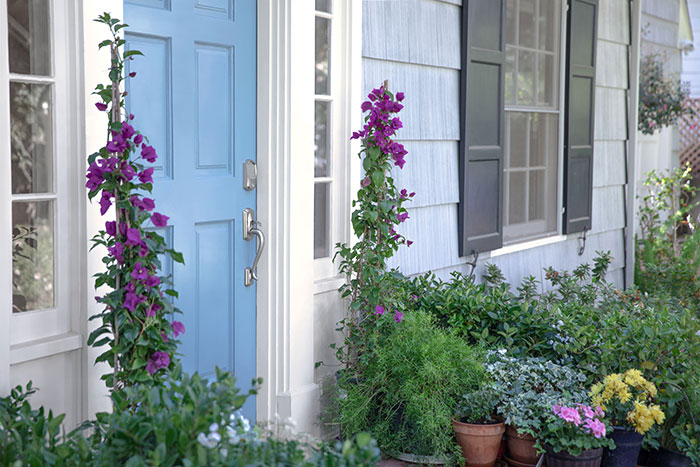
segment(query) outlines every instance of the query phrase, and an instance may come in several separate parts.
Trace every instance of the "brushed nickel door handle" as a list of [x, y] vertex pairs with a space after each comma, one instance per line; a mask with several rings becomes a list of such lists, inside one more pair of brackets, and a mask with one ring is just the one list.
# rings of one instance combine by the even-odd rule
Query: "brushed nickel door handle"
[[245, 286], [251, 286], [254, 282], [258, 280], [257, 273], [257, 266], [265, 246], [265, 234], [257, 227], [261, 226], [261, 223], [255, 220], [255, 214], [252, 208], [246, 208], [243, 212], [243, 238], [247, 241], [255, 237], [257, 238], [257, 249], [255, 258], [252, 266], [245, 269], [244, 278], [244, 282]]

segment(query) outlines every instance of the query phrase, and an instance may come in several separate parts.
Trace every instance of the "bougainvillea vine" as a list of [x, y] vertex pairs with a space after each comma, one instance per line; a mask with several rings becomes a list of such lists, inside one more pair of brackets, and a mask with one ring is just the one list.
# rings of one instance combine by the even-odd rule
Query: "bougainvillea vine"
[[408, 246], [414, 243], [397, 231], [398, 226], [409, 219], [409, 215], [403, 204], [416, 195], [406, 189], [397, 189], [392, 174], [392, 167], [404, 168], [407, 152], [402, 144], [394, 140], [397, 131], [404, 126], [397, 114], [403, 109], [404, 92], [399, 92], [395, 95], [388, 90], [386, 81], [383, 86], [372, 90], [360, 108], [365, 113], [363, 129], [352, 133], [351, 139], [360, 139], [362, 146], [360, 156], [364, 173], [356, 199], [353, 203], [352, 224], [354, 233], [359, 240], [353, 245], [337, 244], [336, 257], [340, 258], [339, 269], [346, 277], [346, 282], [340, 289], [342, 296], [350, 299], [350, 313], [340, 324], [344, 334], [344, 345], [337, 348], [336, 357], [349, 366], [361, 360], [368, 346], [368, 341], [378, 326], [392, 321], [401, 322], [404, 315], [398, 310], [385, 314], [391, 304], [385, 303], [381, 284], [387, 262], [402, 244]]
[[[167, 228], [169, 217], [156, 211], [155, 200], [149, 196], [152, 191], [154, 167], [148, 165], [154, 163], [158, 157], [155, 149], [133, 125], [134, 115], [122, 116], [126, 92], [121, 91], [126, 61], [141, 53], [135, 50], [119, 52], [125, 41], [119, 34], [127, 25], [105, 13], [95, 21], [109, 26], [111, 38], [100, 43], [99, 48], [110, 47], [112, 60], [109, 75], [109, 85], [99, 84], [94, 93], [102, 100], [94, 105], [109, 116], [106, 145], [88, 157], [87, 186], [89, 199], [99, 199], [100, 213], [104, 216], [114, 214], [114, 219], [105, 221], [105, 228], [92, 238], [92, 248], [100, 246], [108, 250], [103, 260], [106, 269], [96, 275], [95, 289], [105, 286], [110, 290], [95, 299], [104, 307], [102, 311], [89, 319], [100, 319], [100, 324], [89, 336], [88, 344], [105, 350], [95, 361], [110, 364], [112, 372], [102, 377], [110, 388], [117, 390], [138, 382], [161, 381], [163, 374], [162, 370], [171, 366], [178, 343], [176, 337], [184, 332], [184, 324], [172, 318], [179, 312], [168, 297], [177, 297], [177, 293], [170, 286], [169, 278], [161, 275], [162, 259], [168, 256], [174, 261], [183, 263], [182, 255], [167, 246], [163, 237], [157, 230]], [[131, 72], [128, 78], [134, 78], [137, 73]]]

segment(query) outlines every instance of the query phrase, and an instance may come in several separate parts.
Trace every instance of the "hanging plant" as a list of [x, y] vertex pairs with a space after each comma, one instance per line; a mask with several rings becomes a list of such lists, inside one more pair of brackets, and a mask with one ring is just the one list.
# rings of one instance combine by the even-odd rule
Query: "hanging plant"
[[[166, 296], [177, 297], [177, 292], [167, 286], [169, 279], [160, 275], [162, 259], [168, 256], [174, 261], [184, 263], [181, 254], [167, 247], [164, 239], [156, 230], [167, 226], [169, 217], [155, 210], [155, 202], [149, 195], [153, 187], [153, 167], [149, 167], [158, 157], [155, 148], [147, 144], [148, 139], [133, 127], [134, 115], [122, 116], [126, 92], [121, 92], [121, 85], [124, 80], [124, 63], [142, 52], [130, 50], [121, 54], [120, 49], [125, 43], [119, 32], [127, 26], [105, 12], [96, 21], [109, 27], [111, 38], [100, 43], [99, 48], [109, 47], [111, 51], [111, 65], [108, 85], [99, 84], [94, 93], [102, 100], [95, 104], [98, 110], [108, 113], [107, 141], [104, 147], [88, 157], [87, 184], [89, 200], [99, 198], [100, 212], [104, 217], [114, 206], [115, 220], [106, 221], [104, 228], [92, 240], [92, 248], [103, 246], [109, 253], [102, 259], [106, 269], [96, 275], [95, 288], [108, 287], [110, 291], [95, 299], [105, 308], [89, 319], [100, 319], [100, 325], [89, 336], [88, 345], [106, 349], [97, 357], [96, 362], [107, 362], [114, 371], [101, 377], [114, 391], [141, 382], [160, 382], [164, 376], [161, 370], [172, 366], [178, 342], [176, 338], [185, 331], [182, 323], [171, 319], [178, 311]], [[133, 79], [137, 73], [131, 72], [128, 77]]]
[[674, 125], [681, 116], [694, 116], [696, 111], [685, 103], [689, 95], [689, 83], [680, 81], [677, 77], [666, 77], [664, 73], [664, 61], [659, 54], [650, 54], [643, 58], [640, 67], [639, 114], [638, 129], [644, 134], [650, 135], [665, 127]]

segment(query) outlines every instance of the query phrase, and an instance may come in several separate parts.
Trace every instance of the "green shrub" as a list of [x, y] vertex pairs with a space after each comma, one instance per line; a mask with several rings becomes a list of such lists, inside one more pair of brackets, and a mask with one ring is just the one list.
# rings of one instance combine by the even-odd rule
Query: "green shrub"
[[478, 353], [452, 331], [439, 329], [428, 314], [421, 312], [411, 312], [383, 338], [379, 340], [372, 359], [368, 361], [359, 379], [341, 378], [340, 384], [341, 394], [339, 401], [341, 433], [347, 436], [363, 431], [369, 431], [377, 441], [381, 449], [391, 454], [406, 452], [413, 454], [456, 458], [459, 452], [453, 440], [451, 424], [459, 397], [466, 392], [476, 390], [485, 383], [486, 376]]
[[376, 442], [367, 434], [361, 433], [344, 443], [307, 445], [298, 441], [275, 439], [250, 426], [237, 412], [250, 394], [242, 394], [236, 389], [234, 377], [227, 373], [217, 371], [216, 379], [208, 383], [197, 375], [188, 376], [177, 366], [167, 377], [164, 385], [136, 385], [113, 394], [115, 412], [98, 414], [97, 419], [64, 436], [59, 433], [63, 416], [46, 415], [44, 409], [32, 410], [27, 399], [36, 391], [30, 383], [25, 390], [17, 386], [7, 398], [0, 398], [0, 465], [17, 467], [28, 466], [111, 466], [115, 465], [138, 466], [156, 465], [213, 466], [260, 466], [279, 465], [299, 467], [347, 467], [376, 465], [380, 456]]

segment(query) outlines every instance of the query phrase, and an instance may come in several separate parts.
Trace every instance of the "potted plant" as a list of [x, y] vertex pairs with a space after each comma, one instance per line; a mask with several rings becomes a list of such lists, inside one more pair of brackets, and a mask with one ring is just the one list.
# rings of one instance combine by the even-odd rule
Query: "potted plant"
[[352, 385], [340, 381], [343, 396], [338, 398], [340, 430], [343, 438], [349, 438], [360, 432], [369, 432], [377, 442], [383, 453], [396, 457], [410, 454], [412, 460], [422, 463], [434, 462], [451, 463], [460, 457], [459, 447], [455, 444], [451, 429], [452, 419], [462, 392], [477, 389], [487, 380], [481, 353], [470, 347], [465, 340], [449, 331], [438, 328], [429, 314], [419, 311], [411, 311], [398, 324], [390, 313], [384, 313], [379, 319], [387, 321], [373, 348], [372, 357], [367, 359], [357, 380]]
[[507, 356], [505, 350], [491, 352], [486, 367], [488, 373], [503, 389], [502, 403], [498, 406], [498, 414], [504, 418], [506, 423], [507, 461], [518, 466], [535, 466], [541, 455], [537, 451], [535, 443], [545, 421], [551, 412], [552, 405], [568, 400], [583, 400], [586, 396], [585, 375], [567, 367], [556, 364], [543, 358], [528, 358]]
[[468, 466], [473, 467], [492, 467], [495, 463], [505, 428], [505, 422], [497, 413], [497, 408], [500, 403], [503, 393], [501, 387], [493, 382], [475, 391], [465, 394], [462, 399], [456, 417], [453, 421], [453, 427], [457, 441], [461, 448], [463, 456]]
[[555, 405], [551, 408], [551, 412], [540, 434], [540, 441], [544, 444], [546, 462], [548, 467], [600, 467], [604, 447], [610, 448], [614, 447], [614, 442], [605, 436], [609, 430], [604, 418], [605, 414], [600, 406], [593, 408], [587, 405], [579, 404], [572, 404], [568, 406]]
[[644, 378], [639, 370], [631, 369], [621, 374], [616, 373], [606, 376], [603, 381], [593, 385], [590, 392], [594, 406], [605, 407], [613, 423], [614, 430], [610, 435], [615, 442], [616, 448], [605, 450], [602, 465], [606, 467], [636, 467], [644, 435], [654, 424], [661, 424], [665, 417], [663, 412], [659, 406], [652, 403], [657, 394], [656, 386]]

